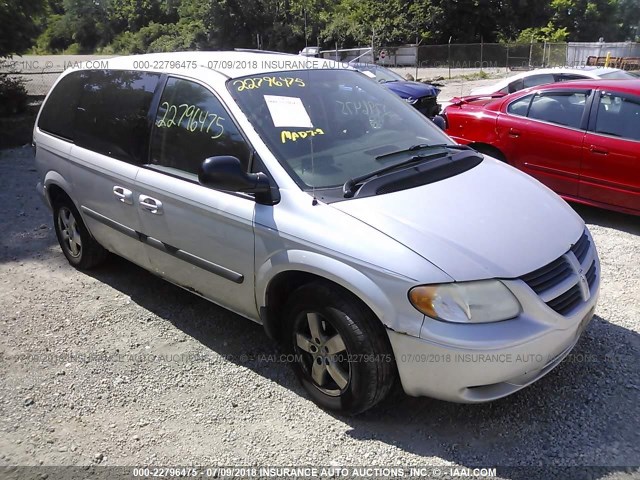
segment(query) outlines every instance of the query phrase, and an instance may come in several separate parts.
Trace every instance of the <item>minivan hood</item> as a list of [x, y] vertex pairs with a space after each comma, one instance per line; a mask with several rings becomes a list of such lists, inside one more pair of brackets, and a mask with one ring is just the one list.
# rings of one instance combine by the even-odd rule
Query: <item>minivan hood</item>
[[427, 96], [437, 96], [440, 91], [439, 89], [431, 85], [413, 81], [394, 81], [384, 83], [383, 85], [402, 98], [414, 98], [418, 99]]
[[444, 271], [457, 281], [462, 281], [492, 278], [516, 278], [547, 264], [567, 251], [578, 239], [585, 228], [582, 220], [560, 197], [531, 177], [503, 163], [486, 156], [484, 161], [474, 168], [458, 175], [438, 182], [397, 192], [335, 203], [331, 205], [395, 239]]

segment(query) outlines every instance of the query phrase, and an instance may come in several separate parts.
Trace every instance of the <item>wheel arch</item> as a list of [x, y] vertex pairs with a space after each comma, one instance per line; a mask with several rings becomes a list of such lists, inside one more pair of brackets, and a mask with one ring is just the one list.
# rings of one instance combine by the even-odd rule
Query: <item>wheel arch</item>
[[337, 260], [326, 257], [319, 254], [306, 251], [288, 251], [279, 256], [286, 255], [286, 262], [271, 258], [256, 272], [256, 298], [264, 328], [268, 336], [276, 340], [280, 340], [281, 324], [281, 319], [279, 315], [291, 293], [301, 286], [316, 281], [326, 282], [355, 298], [373, 313], [383, 327], [393, 321], [394, 309], [384, 293], [372, 280], [351, 266]]
[[47, 200], [53, 208], [54, 201], [61, 195], [65, 196], [73, 202], [73, 199], [70, 193], [72, 189], [71, 186], [62, 175], [55, 171], [49, 171], [45, 176], [43, 184], [44, 184]]
[[493, 145], [487, 143], [481, 142], [472, 142], [467, 145], [479, 152], [486, 154], [506, 163], [509, 163], [504, 154], [501, 150]]
[[52, 171], [47, 174], [44, 182], [47, 201], [53, 211], [58, 198], [66, 198], [74, 205], [80, 218], [87, 230], [90, 236], [95, 239], [93, 233], [89, 227], [82, 211], [69, 192], [70, 192], [71, 188], [69, 184], [59, 173]]

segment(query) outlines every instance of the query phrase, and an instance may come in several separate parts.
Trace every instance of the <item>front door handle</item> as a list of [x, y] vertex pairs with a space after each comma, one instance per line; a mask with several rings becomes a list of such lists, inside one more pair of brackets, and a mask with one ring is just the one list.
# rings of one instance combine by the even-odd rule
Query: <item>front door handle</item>
[[595, 154], [604, 155], [608, 155], [609, 151], [601, 147], [599, 147], [595, 145], [591, 145], [589, 149], [591, 153]]
[[161, 215], [163, 212], [163, 206], [161, 201], [151, 197], [144, 195], [139, 195], [139, 201], [140, 207], [148, 211], [153, 214]]
[[133, 205], [133, 195], [132, 191], [120, 186], [113, 186], [113, 192], [114, 196], [118, 198], [122, 202], [129, 205]]
[[521, 132], [519, 130], [512, 128], [510, 128], [508, 134], [510, 137], [517, 138], [521, 135]]

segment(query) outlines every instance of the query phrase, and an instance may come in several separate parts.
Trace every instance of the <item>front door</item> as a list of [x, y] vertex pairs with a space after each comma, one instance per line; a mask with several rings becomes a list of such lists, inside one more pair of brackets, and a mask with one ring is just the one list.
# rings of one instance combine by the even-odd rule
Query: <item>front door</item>
[[585, 132], [582, 126], [587, 93], [563, 92], [540, 93], [532, 97], [529, 105], [526, 97], [517, 100], [507, 107], [507, 115], [501, 115], [498, 119], [498, 133], [501, 144], [506, 144], [505, 153], [510, 163], [534, 177], [559, 194], [575, 197], [578, 193], [578, 187], [581, 164], [582, 144]]
[[145, 247], [155, 272], [173, 282], [254, 320], [257, 316], [254, 292], [254, 240], [253, 221], [255, 201], [250, 195], [215, 190], [198, 184], [197, 171], [206, 158], [218, 155], [232, 155], [238, 157], [245, 166], [249, 166], [250, 149], [222, 104], [210, 90], [195, 82], [177, 78], [169, 78], [161, 98], [152, 133], [149, 162], [139, 170], [135, 187], [139, 191], [138, 208]]
[[595, 120], [591, 122], [589, 131], [585, 138], [583, 153], [584, 157], [579, 190], [580, 197], [596, 202], [632, 210], [636, 213], [640, 213], [640, 98], [614, 92], [601, 92], [598, 99], [597, 108], [594, 108]]

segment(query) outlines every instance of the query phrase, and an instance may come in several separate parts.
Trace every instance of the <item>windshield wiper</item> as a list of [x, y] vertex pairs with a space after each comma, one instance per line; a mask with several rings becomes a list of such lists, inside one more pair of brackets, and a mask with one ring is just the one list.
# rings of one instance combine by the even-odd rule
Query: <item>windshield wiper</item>
[[380, 160], [388, 157], [403, 153], [426, 149], [443, 148], [461, 150], [472, 150], [471, 148], [465, 145], [451, 144], [417, 144], [409, 147], [405, 149], [395, 151], [380, 155], [375, 157], [376, 160]]
[[427, 155], [417, 155], [397, 163], [375, 170], [363, 175], [349, 179], [343, 185], [343, 190], [344, 198], [351, 198], [357, 190], [358, 185], [369, 179], [392, 171], [415, 163], [420, 163], [424, 161], [443, 157], [448, 154], [445, 152], [440, 152]]

